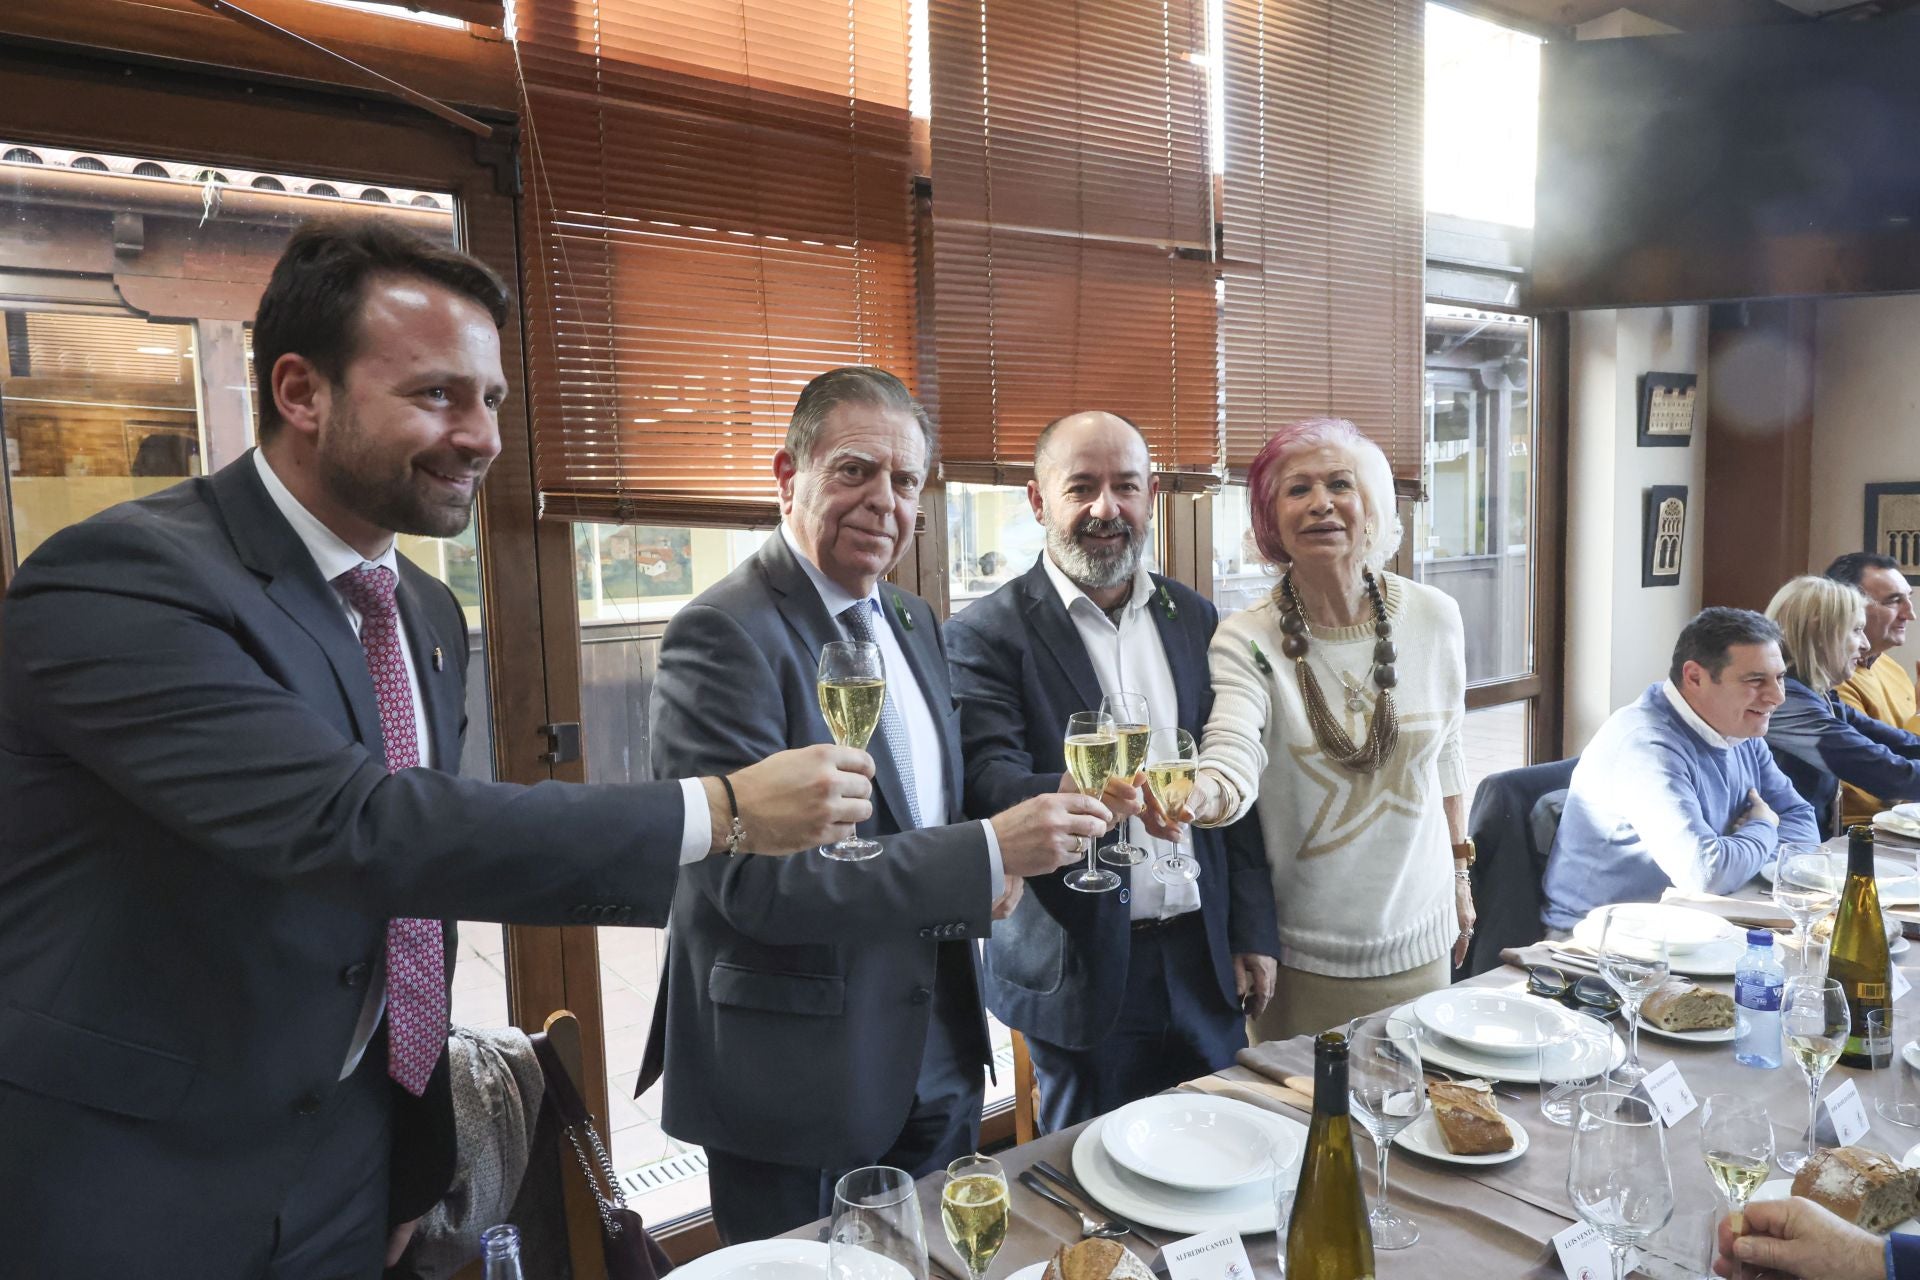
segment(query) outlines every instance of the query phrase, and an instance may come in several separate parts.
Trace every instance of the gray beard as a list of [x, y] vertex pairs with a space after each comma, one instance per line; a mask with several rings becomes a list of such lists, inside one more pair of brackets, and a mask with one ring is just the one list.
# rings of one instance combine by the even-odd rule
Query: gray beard
[[1069, 578], [1084, 589], [1097, 590], [1111, 589], [1131, 580], [1137, 572], [1145, 544], [1145, 529], [1130, 529], [1126, 543], [1111, 553], [1094, 553], [1084, 548], [1072, 533], [1063, 533], [1056, 525], [1047, 524], [1047, 548], [1056, 563]]

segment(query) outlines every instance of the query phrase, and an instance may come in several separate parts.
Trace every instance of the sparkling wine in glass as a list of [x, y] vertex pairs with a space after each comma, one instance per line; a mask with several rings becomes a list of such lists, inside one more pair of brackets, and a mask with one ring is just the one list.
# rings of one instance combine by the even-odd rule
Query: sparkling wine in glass
[[1425, 1083], [1415, 1024], [1383, 1014], [1356, 1019], [1349, 1025], [1349, 1092], [1352, 1109], [1371, 1134], [1377, 1155], [1378, 1197], [1368, 1216], [1375, 1249], [1394, 1250], [1410, 1247], [1419, 1237], [1418, 1223], [1391, 1208], [1388, 1189], [1388, 1164], [1393, 1138], [1422, 1114], [1426, 1106]]
[[[1136, 782], [1145, 763], [1151, 731], [1147, 703], [1144, 695], [1128, 692], [1115, 692], [1103, 697], [1101, 711], [1112, 717], [1119, 740], [1118, 764], [1113, 777], [1131, 784]], [[1148, 856], [1147, 850], [1129, 841], [1132, 819], [1122, 820], [1117, 843], [1100, 852], [1099, 861], [1116, 866], [1133, 866], [1145, 861]]]
[[1730, 1214], [1741, 1214], [1755, 1191], [1766, 1181], [1774, 1151], [1772, 1123], [1764, 1107], [1751, 1099], [1736, 1094], [1718, 1093], [1707, 1096], [1702, 1105], [1701, 1136], [1702, 1156], [1709, 1173], [1726, 1200]]
[[[886, 681], [881, 651], [876, 644], [852, 641], [833, 641], [822, 647], [817, 674], [817, 688], [822, 714], [836, 744], [864, 751], [880, 719], [885, 697]], [[855, 835], [820, 850], [824, 856], [832, 860], [863, 861], [878, 855], [883, 849], [879, 842]]]
[[[1198, 768], [1197, 747], [1191, 734], [1183, 728], [1155, 729], [1149, 737], [1145, 767], [1148, 787], [1159, 809], [1170, 820], [1186, 806], [1194, 786]], [[1156, 857], [1150, 872], [1157, 881], [1169, 885], [1197, 880], [1202, 870], [1186, 845]]]
[[[1068, 771], [1081, 793], [1098, 797], [1103, 792], [1108, 779], [1117, 775], [1120, 749], [1119, 736], [1113, 717], [1105, 712], [1076, 712], [1070, 717], [1063, 748]], [[1069, 888], [1082, 892], [1108, 892], [1120, 887], [1120, 876], [1095, 864], [1094, 840], [1088, 839], [1086, 850], [1086, 865], [1066, 875], [1063, 880]]]
[[942, 1197], [942, 1220], [946, 1236], [968, 1270], [970, 1280], [981, 1280], [1005, 1241], [1008, 1227], [1010, 1200], [1003, 1168], [995, 1159], [972, 1154], [948, 1165]]
[[1574, 1132], [1567, 1186], [1570, 1199], [1581, 1219], [1595, 1228], [1608, 1245], [1614, 1280], [1625, 1280], [1629, 1252], [1667, 1224], [1676, 1208], [1662, 1122], [1650, 1103], [1637, 1096], [1611, 1091], [1595, 1091], [1582, 1098]]
[[1629, 1051], [1626, 1061], [1611, 1073], [1609, 1079], [1622, 1090], [1629, 1090], [1649, 1073], [1639, 1060], [1637, 1048], [1641, 1006], [1646, 998], [1666, 982], [1670, 971], [1669, 950], [1665, 937], [1637, 924], [1631, 907], [1611, 907], [1603, 915], [1598, 968], [1604, 978], [1621, 997], [1629, 1022]]
[[1809, 1160], [1816, 1147], [1815, 1124], [1820, 1087], [1825, 1075], [1840, 1057], [1849, 1034], [1851, 1019], [1844, 988], [1836, 979], [1806, 976], [1789, 978], [1784, 986], [1781, 1005], [1782, 1031], [1787, 1050], [1802, 1070], [1808, 1082], [1808, 1123], [1800, 1148], [1779, 1153], [1778, 1162], [1783, 1170], [1794, 1174]]

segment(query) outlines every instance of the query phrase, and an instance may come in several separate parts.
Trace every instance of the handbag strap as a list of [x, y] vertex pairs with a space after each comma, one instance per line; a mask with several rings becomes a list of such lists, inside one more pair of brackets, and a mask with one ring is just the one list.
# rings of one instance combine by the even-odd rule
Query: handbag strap
[[[624, 1194], [619, 1185], [610, 1157], [570, 1075], [546, 1033], [540, 1032], [528, 1036], [543, 1072], [548, 1091], [596, 1204], [604, 1229], [609, 1237], [619, 1237], [624, 1225], [617, 1214], [627, 1208]], [[582, 1143], [582, 1134], [592, 1151], [591, 1158]]]

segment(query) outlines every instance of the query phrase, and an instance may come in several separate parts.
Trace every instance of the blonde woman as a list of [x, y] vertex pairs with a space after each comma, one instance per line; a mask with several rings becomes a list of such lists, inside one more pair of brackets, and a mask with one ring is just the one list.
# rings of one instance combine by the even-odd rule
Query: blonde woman
[[1787, 673], [1784, 704], [1773, 713], [1765, 738], [1778, 766], [1815, 811], [1823, 838], [1835, 834], [1838, 785], [1844, 781], [1891, 802], [1920, 799], [1920, 738], [1871, 718], [1841, 701], [1833, 692], [1871, 652], [1866, 635], [1866, 599], [1857, 589], [1825, 577], [1805, 576], [1791, 580], [1777, 592], [1765, 611], [1782, 632]]
[[1257, 801], [1276, 899], [1282, 952], [1274, 999], [1253, 1025], [1257, 1040], [1317, 1032], [1445, 986], [1473, 931], [1461, 740], [1465, 679], [1463, 626], [1452, 598], [1383, 569], [1401, 539], [1390, 469], [1384, 454], [1349, 421], [1321, 418], [1280, 429], [1255, 459], [1249, 477], [1255, 543], [1282, 577], [1269, 599], [1221, 622], [1209, 650], [1215, 700], [1203, 737], [1193, 813], [1202, 825], [1237, 820]]

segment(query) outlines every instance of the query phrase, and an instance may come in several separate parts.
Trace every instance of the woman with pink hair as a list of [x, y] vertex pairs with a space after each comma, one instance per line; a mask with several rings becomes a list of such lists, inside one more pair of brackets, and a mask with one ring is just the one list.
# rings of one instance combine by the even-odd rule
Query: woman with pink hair
[[1262, 557], [1282, 575], [1268, 599], [1221, 622], [1209, 649], [1215, 700], [1203, 738], [1192, 815], [1203, 826], [1238, 820], [1257, 801], [1276, 896], [1283, 950], [1274, 998], [1253, 1028], [1256, 1041], [1321, 1031], [1445, 986], [1471, 935], [1475, 916], [1466, 871], [1472, 857], [1463, 801], [1464, 638], [1459, 608], [1448, 595], [1384, 570], [1402, 537], [1389, 465], [1380, 449], [1347, 420], [1315, 419], [1281, 429], [1263, 447], [1250, 472], [1253, 536]]

